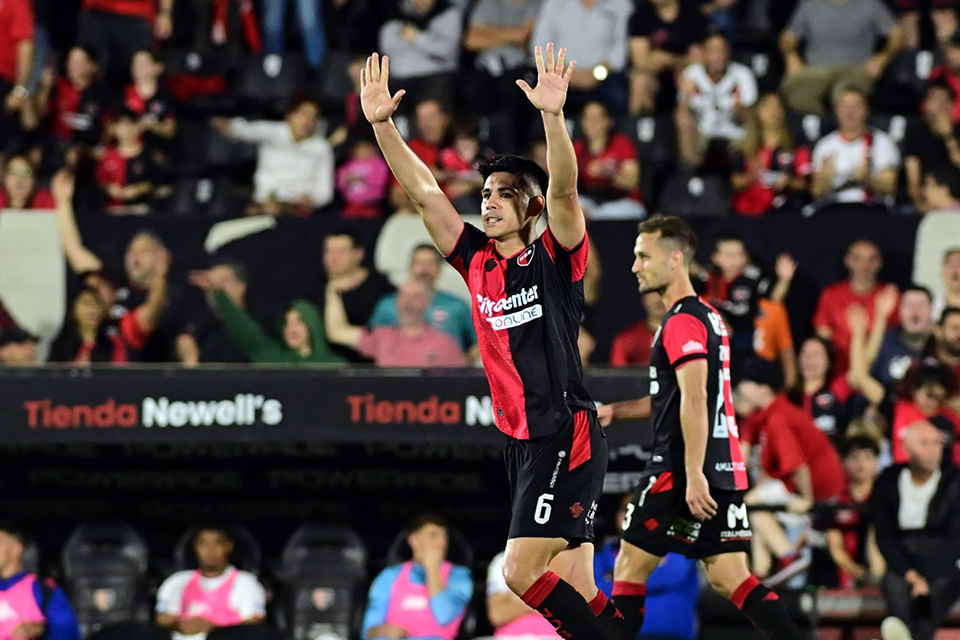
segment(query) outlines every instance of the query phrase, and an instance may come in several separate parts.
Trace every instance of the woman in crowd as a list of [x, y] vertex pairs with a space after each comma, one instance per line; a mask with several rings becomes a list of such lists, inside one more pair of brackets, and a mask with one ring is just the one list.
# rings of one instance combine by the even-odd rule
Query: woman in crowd
[[734, 191], [732, 206], [740, 215], [759, 216], [771, 210], [780, 208], [788, 203], [797, 204], [806, 192], [811, 171], [811, 155], [808, 148], [796, 145], [786, 125], [786, 112], [779, 94], [769, 92], [760, 99], [751, 111], [744, 138], [736, 144], [733, 155], [734, 170], [731, 176], [731, 184]]
[[24, 156], [12, 156], [6, 162], [3, 169], [3, 180], [0, 189], [0, 209], [18, 209], [22, 210], [37, 209], [55, 209], [55, 202], [49, 190], [37, 187], [34, 169]]
[[804, 341], [799, 352], [796, 382], [787, 391], [787, 397], [794, 404], [804, 409], [821, 431], [827, 434], [836, 446], [842, 438], [849, 420], [848, 404], [852, 393], [851, 387], [844, 376], [834, 377], [832, 373], [835, 362], [833, 348], [828, 341], [818, 336], [812, 336]]
[[70, 316], [52, 346], [49, 358], [50, 362], [61, 362], [84, 366], [88, 366], [92, 363], [124, 363], [129, 361], [127, 346], [117, 331], [112, 331], [107, 319], [107, 306], [94, 288], [83, 288], [74, 299]]

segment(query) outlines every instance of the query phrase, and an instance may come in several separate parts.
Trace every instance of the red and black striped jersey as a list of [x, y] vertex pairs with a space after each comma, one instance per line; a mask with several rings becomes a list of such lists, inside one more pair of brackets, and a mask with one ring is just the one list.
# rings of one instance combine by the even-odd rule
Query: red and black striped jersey
[[563, 247], [549, 229], [532, 243], [513, 256], [503, 257], [496, 248], [495, 242], [474, 226], [466, 223], [455, 248], [446, 258], [460, 273], [466, 282], [472, 297], [472, 316], [490, 388], [496, 426], [507, 436], [524, 440], [552, 434], [568, 421], [576, 410], [595, 407], [584, 386], [577, 340], [584, 299], [583, 282], [589, 248], [586, 236], [573, 249]]
[[685, 477], [685, 447], [680, 418], [681, 397], [676, 371], [692, 360], [706, 359], [708, 367], [707, 387], [708, 439], [703, 471], [711, 487], [724, 490], [745, 490], [748, 486], [747, 474], [739, 443], [739, 434], [733, 406], [730, 376], [730, 348], [726, 329], [718, 312], [699, 297], [689, 296], [677, 301], [665, 315], [654, 340], [650, 371], [651, 419], [655, 432], [652, 458], [646, 470], [652, 474], [670, 470], [678, 478]]

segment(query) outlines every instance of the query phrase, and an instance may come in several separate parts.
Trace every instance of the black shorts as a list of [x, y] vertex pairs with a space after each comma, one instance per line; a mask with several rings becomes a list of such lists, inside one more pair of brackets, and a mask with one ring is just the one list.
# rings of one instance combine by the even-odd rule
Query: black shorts
[[685, 499], [685, 487], [682, 480], [675, 483], [672, 472], [663, 472], [656, 474], [644, 474], [627, 509], [624, 523], [623, 540], [657, 556], [662, 556], [672, 552], [696, 559], [727, 553], [750, 551], [752, 537], [746, 507], [743, 503], [744, 491], [727, 491], [711, 488], [710, 493], [718, 506], [717, 515], [704, 522], [697, 521], [691, 514]]
[[608, 450], [606, 437], [594, 411], [580, 410], [563, 427], [553, 434], [532, 440], [508, 440], [504, 453], [505, 464], [511, 488], [512, 513], [509, 537], [564, 538], [574, 545], [594, 540], [593, 523], [608, 463]]

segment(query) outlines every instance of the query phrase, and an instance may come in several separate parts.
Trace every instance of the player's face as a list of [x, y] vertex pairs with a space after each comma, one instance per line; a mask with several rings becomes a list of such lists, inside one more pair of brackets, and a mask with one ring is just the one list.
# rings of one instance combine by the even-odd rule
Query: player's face
[[214, 530], [204, 530], [199, 533], [194, 544], [199, 567], [203, 570], [213, 571], [225, 569], [233, 549], [233, 544], [223, 532]]
[[517, 232], [530, 221], [531, 217], [539, 213], [539, 209], [533, 211], [531, 199], [522, 180], [512, 174], [504, 172], [495, 172], [486, 179], [482, 192], [482, 215], [484, 231], [489, 238], [500, 239]]
[[815, 339], [809, 339], [804, 342], [801, 348], [798, 361], [801, 378], [805, 380], [818, 379], [825, 379], [828, 374], [829, 362], [829, 356], [822, 343]]
[[854, 245], [849, 249], [845, 259], [845, 265], [850, 273], [851, 277], [859, 279], [872, 279], [876, 277], [882, 265], [880, 254], [878, 249], [873, 244], [865, 242], [861, 242]]
[[953, 252], [945, 261], [942, 270], [942, 278], [947, 290], [954, 291], [960, 290], [960, 252]]
[[742, 242], [729, 240], [720, 242], [717, 246], [713, 256], [713, 262], [722, 273], [726, 276], [732, 277], [742, 272], [747, 264], [747, 254]]
[[902, 295], [899, 314], [901, 325], [907, 333], [917, 334], [929, 331], [932, 325], [932, 304], [925, 294], [919, 291], [908, 291]]
[[871, 449], [856, 449], [850, 453], [844, 458], [843, 462], [847, 478], [852, 483], [860, 483], [873, 480], [877, 476], [878, 462], [878, 457]]
[[[678, 261], [675, 254], [679, 251], [669, 251], [660, 240], [660, 232], [639, 234], [636, 241], [634, 254], [635, 258], [632, 269], [637, 279], [640, 292], [644, 294], [649, 293], [662, 293], [670, 283], [676, 270]], [[679, 262], [682, 266], [682, 257]]]
[[424, 554], [436, 553], [439, 552], [441, 557], [445, 558], [448, 550], [448, 534], [447, 529], [435, 524], [426, 524], [408, 537], [408, 542], [411, 548], [415, 560], [422, 558]]

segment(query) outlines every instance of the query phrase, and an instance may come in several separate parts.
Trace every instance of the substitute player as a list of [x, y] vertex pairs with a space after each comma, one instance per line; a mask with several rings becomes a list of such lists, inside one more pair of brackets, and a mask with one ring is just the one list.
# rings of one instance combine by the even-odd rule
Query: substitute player
[[[496, 424], [508, 437], [504, 456], [512, 492], [512, 516], [503, 569], [508, 587], [552, 623], [563, 639], [598, 640], [618, 637], [622, 618], [595, 585], [593, 575], [593, 522], [607, 464], [607, 444], [583, 380], [577, 344], [578, 327], [584, 300], [583, 279], [589, 249], [577, 191], [577, 163], [562, 112], [573, 64], [565, 67], [563, 48], [555, 61], [552, 42], [544, 54], [536, 47], [537, 87], [517, 81], [533, 105], [541, 111], [546, 134], [549, 180], [539, 165], [518, 156], [499, 156], [479, 169], [485, 180], [482, 192], [483, 231], [465, 223], [439, 187], [429, 168], [408, 148], [391, 120], [404, 92], [391, 95], [388, 88], [388, 58], [371, 55], [362, 74], [361, 104], [390, 168], [419, 211], [438, 249], [463, 276], [474, 300], [472, 315], [491, 391]], [[545, 206], [549, 211], [549, 229], [538, 238], [534, 227]]]
[[[740, 450], [730, 382], [730, 348], [726, 330], [718, 312], [696, 295], [688, 274], [696, 246], [696, 235], [687, 223], [671, 216], [647, 220], [639, 225], [633, 268], [641, 293], [658, 292], [668, 310], [655, 337], [650, 366], [650, 413], [655, 434], [652, 456], [625, 516], [621, 548], [615, 564], [614, 601], [625, 617], [626, 639], [631, 640], [641, 630], [647, 579], [668, 551], [703, 560], [712, 587], [735, 603], [767, 639], [792, 640], [802, 638], [775, 594], [760, 584], [746, 567], [751, 535], [743, 494], [749, 482]], [[643, 415], [643, 403], [633, 401], [601, 407], [604, 422], [615, 416]]]

